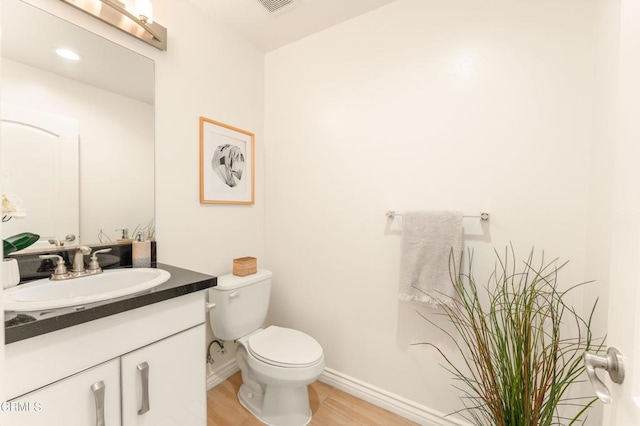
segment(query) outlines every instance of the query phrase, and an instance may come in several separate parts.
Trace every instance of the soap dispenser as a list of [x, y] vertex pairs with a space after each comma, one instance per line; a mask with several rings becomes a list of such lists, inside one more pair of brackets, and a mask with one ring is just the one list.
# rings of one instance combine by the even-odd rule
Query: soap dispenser
[[151, 267], [151, 243], [149, 240], [145, 240], [142, 232], [138, 232], [134, 241], [132, 241], [132, 265], [134, 268], [139, 267]]
[[115, 231], [120, 231], [120, 237], [116, 239], [118, 240], [116, 241], [134, 241], [130, 238], [129, 237], [129, 232], [128, 228], [118, 228], [120, 229], [115, 229]]

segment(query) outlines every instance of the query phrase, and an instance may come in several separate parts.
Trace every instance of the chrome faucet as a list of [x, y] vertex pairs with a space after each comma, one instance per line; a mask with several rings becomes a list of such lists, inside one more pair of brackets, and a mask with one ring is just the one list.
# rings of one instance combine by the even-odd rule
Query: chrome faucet
[[49, 239], [48, 242], [56, 247], [60, 247], [64, 246], [64, 241], [61, 241], [57, 239]]
[[80, 246], [76, 248], [71, 272], [75, 273], [79, 275], [85, 273], [84, 259], [84, 255], [89, 255], [91, 252], [91, 248], [84, 246]]
[[61, 247], [65, 245], [65, 242], [73, 242], [76, 238], [74, 234], [68, 234], [65, 238], [64, 240], [57, 239], [53, 238], [48, 240], [48, 242], [56, 247]]
[[84, 262], [84, 255], [87, 255], [91, 253], [91, 248], [84, 246], [80, 246], [75, 249], [75, 252], [71, 271], [67, 271], [65, 263], [62, 257], [58, 255], [44, 255], [38, 256], [42, 259], [55, 259], [57, 260], [54, 272], [50, 277], [51, 280], [63, 280], [98, 274], [102, 272], [100, 265], [98, 264], [97, 255], [111, 251], [111, 248], [104, 249], [95, 251], [91, 257], [89, 267], [85, 269]]

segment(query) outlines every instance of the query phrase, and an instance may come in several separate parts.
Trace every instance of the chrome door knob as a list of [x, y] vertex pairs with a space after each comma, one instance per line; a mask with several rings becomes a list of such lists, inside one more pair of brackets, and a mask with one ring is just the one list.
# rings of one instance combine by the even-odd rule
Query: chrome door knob
[[623, 383], [625, 374], [623, 359], [622, 353], [614, 348], [609, 348], [604, 356], [591, 353], [585, 352], [583, 358], [587, 375], [594, 388], [596, 395], [603, 403], [611, 403], [611, 394], [609, 390], [596, 373], [596, 369], [603, 369], [608, 372], [611, 379], [614, 383]]

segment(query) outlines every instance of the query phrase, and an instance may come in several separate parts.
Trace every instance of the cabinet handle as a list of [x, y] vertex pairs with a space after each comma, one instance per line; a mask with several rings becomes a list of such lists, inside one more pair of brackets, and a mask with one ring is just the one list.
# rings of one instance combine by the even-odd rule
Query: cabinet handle
[[96, 426], [105, 426], [105, 419], [104, 415], [105, 407], [105, 385], [103, 381], [95, 382], [91, 387], [93, 394], [95, 403], [96, 419]]
[[150, 410], [149, 395], [149, 366], [147, 362], [144, 362], [136, 366], [140, 375], [140, 378], [142, 386], [142, 404], [140, 410], [138, 411], [138, 415], [142, 415]]

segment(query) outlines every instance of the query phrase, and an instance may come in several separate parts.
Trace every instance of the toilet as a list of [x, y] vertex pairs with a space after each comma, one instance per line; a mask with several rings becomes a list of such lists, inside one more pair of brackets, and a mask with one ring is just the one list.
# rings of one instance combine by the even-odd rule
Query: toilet
[[216, 286], [209, 289], [209, 300], [213, 305], [209, 312], [211, 328], [215, 337], [225, 341], [237, 341], [236, 359], [242, 374], [242, 384], [238, 394], [239, 402], [257, 418], [265, 424], [273, 426], [298, 426], [307, 425], [311, 419], [311, 414], [307, 386], [318, 379], [325, 367], [323, 351], [319, 343], [309, 335], [297, 330], [274, 326], [262, 327], [268, 309], [272, 275], [272, 271], [258, 269], [257, 273], [243, 277], [228, 275], [218, 277]]

